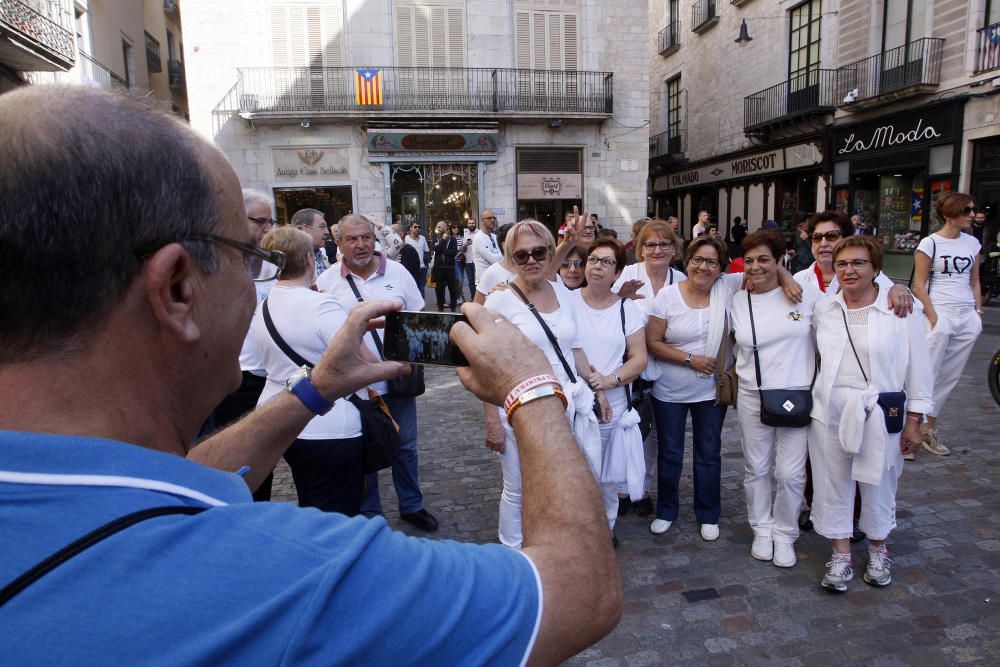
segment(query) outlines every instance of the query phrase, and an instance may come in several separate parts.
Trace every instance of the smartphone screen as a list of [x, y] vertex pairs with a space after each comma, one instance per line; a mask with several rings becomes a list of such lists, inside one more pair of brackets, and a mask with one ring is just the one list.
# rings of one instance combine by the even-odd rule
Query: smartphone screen
[[467, 318], [462, 314], [413, 311], [399, 311], [386, 314], [384, 333], [384, 355], [386, 359], [427, 365], [468, 366], [468, 362], [457, 346], [450, 340], [449, 335], [452, 326], [459, 321], [467, 322]]

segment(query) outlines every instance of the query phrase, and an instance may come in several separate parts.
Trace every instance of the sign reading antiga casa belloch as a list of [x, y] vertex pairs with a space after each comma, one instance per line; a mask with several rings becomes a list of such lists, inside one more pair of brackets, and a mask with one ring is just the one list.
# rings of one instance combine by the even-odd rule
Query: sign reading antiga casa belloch
[[517, 177], [517, 199], [582, 199], [582, 174], [526, 174], [520, 173]]
[[343, 180], [349, 178], [349, 149], [345, 147], [328, 147], [301, 147], [272, 149], [272, 158], [274, 169], [275, 181], [332, 180]]
[[955, 136], [956, 107], [960, 111], [962, 106], [951, 105], [946, 107], [941, 107], [883, 118], [878, 121], [836, 131], [834, 135], [834, 159], [845, 159], [875, 153], [917, 147], [928, 144], [953, 141]]
[[496, 133], [492, 131], [479, 132], [468, 130], [460, 130], [455, 132], [407, 130], [397, 131], [382, 131], [368, 130], [369, 151], [373, 153], [442, 152], [461, 153], [489, 153], [496, 152]]

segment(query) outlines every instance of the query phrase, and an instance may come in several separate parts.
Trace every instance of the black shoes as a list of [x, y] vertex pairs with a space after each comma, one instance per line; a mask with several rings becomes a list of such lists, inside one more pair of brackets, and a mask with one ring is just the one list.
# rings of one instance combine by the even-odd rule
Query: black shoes
[[643, 498], [632, 504], [633, 510], [636, 515], [643, 516], [648, 516], [654, 514], [654, 508], [652, 500], [649, 496], [644, 496]]
[[853, 533], [850, 539], [850, 544], [855, 544], [860, 542], [866, 539], [867, 537], [866, 533], [859, 528], [858, 522], [854, 522], [853, 529]]
[[623, 497], [619, 496], [619, 505], [618, 509], [617, 516], [621, 517], [626, 515], [632, 507], [632, 502], [628, 496]]
[[811, 517], [811, 509], [807, 507], [800, 512], [798, 519], [798, 526], [802, 532], [808, 532], [812, 531], [814, 526]]
[[400, 518], [421, 530], [425, 532], [435, 532], [439, 526], [437, 521], [434, 516], [425, 509], [421, 509], [413, 513], [401, 513]]

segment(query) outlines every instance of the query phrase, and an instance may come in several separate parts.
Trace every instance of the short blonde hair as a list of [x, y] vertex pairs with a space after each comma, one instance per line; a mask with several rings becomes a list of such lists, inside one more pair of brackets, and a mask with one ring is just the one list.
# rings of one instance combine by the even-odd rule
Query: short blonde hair
[[504, 258], [508, 266], [517, 266], [512, 257], [514, 248], [520, 236], [527, 234], [531, 234], [540, 237], [548, 250], [550, 260], [555, 253], [555, 241], [550, 231], [541, 222], [531, 219], [527, 219], [519, 222], [514, 225], [507, 234], [504, 243]]
[[294, 279], [304, 275], [312, 259], [313, 242], [309, 234], [289, 225], [276, 228], [266, 234], [261, 241], [260, 246], [267, 250], [277, 250], [285, 254], [285, 263], [279, 277], [285, 279]]
[[661, 219], [648, 219], [639, 232], [633, 249], [635, 253], [637, 261], [641, 262], [644, 261], [644, 249], [643, 245], [652, 235], [656, 234], [672, 242], [673, 244], [675, 255], [682, 251], [682, 242], [676, 233], [668, 222]]

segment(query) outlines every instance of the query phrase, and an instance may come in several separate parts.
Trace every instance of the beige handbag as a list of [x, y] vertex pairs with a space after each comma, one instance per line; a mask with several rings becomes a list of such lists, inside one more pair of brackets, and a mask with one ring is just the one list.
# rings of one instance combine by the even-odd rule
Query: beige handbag
[[724, 327], [724, 334], [718, 350], [716, 362], [716, 405], [731, 406], [736, 406], [738, 389], [738, 379], [735, 362], [726, 370], [724, 366], [732, 355], [733, 345], [733, 336], [730, 330], [729, 316], [727, 312]]

